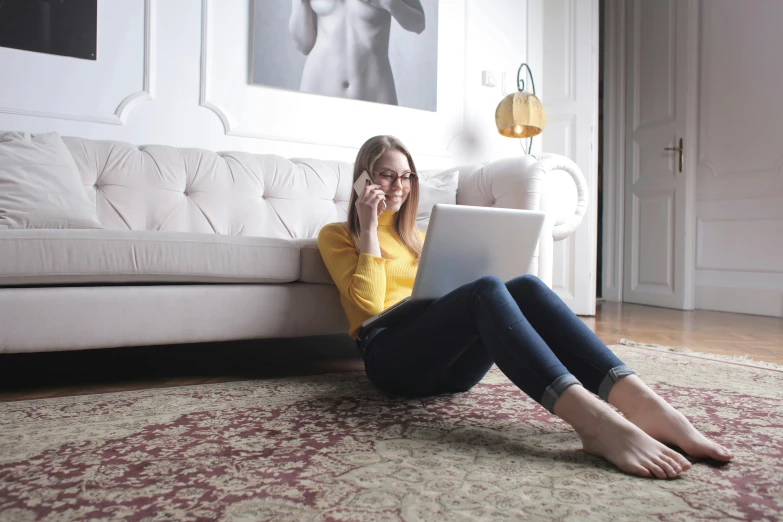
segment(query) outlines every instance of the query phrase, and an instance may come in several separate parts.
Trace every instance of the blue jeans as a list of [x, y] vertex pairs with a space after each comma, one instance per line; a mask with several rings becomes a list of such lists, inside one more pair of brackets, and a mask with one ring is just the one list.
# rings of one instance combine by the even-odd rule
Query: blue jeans
[[526, 275], [505, 282], [494, 276], [484, 277], [462, 286], [434, 302], [421, 312], [391, 327], [362, 332], [358, 344], [364, 355], [366, 373], [373, 384], [386, 393], [411, 397], [467, 391], [479, 382], [494, 364], [518, 387], [553, 414], [556, 401], [566, 388], [579, 383], [606, 401], [613, 385], [620, 377], [634, 373], [573, 313], [559, 297], [536, 277]]

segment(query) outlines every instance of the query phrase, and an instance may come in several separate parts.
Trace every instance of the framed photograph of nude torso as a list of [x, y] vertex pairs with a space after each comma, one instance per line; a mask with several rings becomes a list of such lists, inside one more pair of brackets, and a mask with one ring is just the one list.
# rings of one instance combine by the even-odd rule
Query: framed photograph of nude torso
[[250, 84], [293, 90], [311, 94], [347, 98], [433, 111], [437, 109], [438, 0], [251, 0]]

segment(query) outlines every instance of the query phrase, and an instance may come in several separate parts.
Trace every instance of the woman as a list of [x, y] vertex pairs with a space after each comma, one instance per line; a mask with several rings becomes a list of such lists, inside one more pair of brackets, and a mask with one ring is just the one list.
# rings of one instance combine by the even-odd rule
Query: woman
[[420, 34], [425, 28], [424, 12], [419, 0], [292, 0], [292, 11], [289, 23], [289, 30], [293, 36], [300, 52], [307, 55], [300, 86], [300, 91], [397, 105], [397, 94], [388, 54], [392, 17], [396, 20], [403, 29]]
[[[461, 287], [432, 303], [422, 312], [391, 327], [363, 332], [358, 341], [369, 380], [382, 391], [407, 397], [467, 391], [480, 381], [494, 363], [522, 391], [571, 425], [580, 436], [585, 452], [603, 457], [627, 473], [673, 479], [692, 465], [686, 458], [663, 444], [674, 444], [693, 457], [706, 457], [728, 462], [733, 456], [729, 450], [705, 438], [686, 418], [650, 389], [587, 328], [550, 289], [534, 276], [525, 275], [504, 283], [496, 277], [484, 277]], [[350, 335], [357, 337], [362, 322], [411, 294], [424, 236], [418, 232], [415, 222], [420, 192], [413, 159], [402, 143], [391, 136], [377, 136], [367, 141], [358, 152], [354, 168], [354, 181], [366, 169], [376, 183], [367, 185], [359, 198], [353, 193], [347, 223], [327, 224], [318, 236], [319, 248], [326, 265], [340, 292], [342, 304], [351, 325]], [[622, 416], [593, 394], [617, 408]]]

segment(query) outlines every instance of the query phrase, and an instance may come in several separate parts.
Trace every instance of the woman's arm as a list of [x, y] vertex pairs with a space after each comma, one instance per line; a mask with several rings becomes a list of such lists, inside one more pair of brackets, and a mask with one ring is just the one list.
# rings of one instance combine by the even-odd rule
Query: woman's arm
[[357, 307], [369, 315], [373, 316], [383, 311], [385, 302], [386, 284], [386, 259], [380, 257], [364, 251], [357, 255], [354, 244], [347, 229], [339, 224], [331, 224], [322, 228], [318, 237], [319, 250], [327, 269], [340, 292], [344, 296]]
[[360, 241], [359, 245], [360, 249], [360, 254], [367, 254], [376, 257], [382, 257], [379, 240], [377, 234], [377, 230], [378, 229], [360, 233]]
[[390, 12], [393, 17], [400, 25], [405, 30], [419, 34], [425, 30], [425, 15], [420, 0], [380, 0], [382, 6]]
[[310, 5], [310, 0], [292, 0], [292, 9], [289, 21], [289, 31], [292, 35], [297, 45], [298, 50], [307, 56], [312, 49], [316, 41], [317, 31], [316, 15]]

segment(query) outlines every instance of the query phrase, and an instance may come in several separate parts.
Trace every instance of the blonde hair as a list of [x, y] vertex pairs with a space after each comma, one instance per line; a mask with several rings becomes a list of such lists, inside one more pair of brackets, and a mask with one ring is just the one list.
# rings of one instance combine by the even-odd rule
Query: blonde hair
[[[411, 183], [411, 189], [405, 201], [398, 212], [394, 224], [394, 228], [400, 240], [413, 255], [416, 262], [420, 260], [423, 244], [422, 239], [416, 224], [416, 220], [419, 201], [419, 184], [418, 177], [414, 177]], [[416, 173], [416, 168], [411, 154], [400, 140], [392, 136], [380, 135], [371, 138], [364, 143], [358, 153], [354, 164], [353, 183], [357, 180], [363, 171], [372, 173], [376, 162], [388, 151], [397, 150], [405, 155], [412, 173]], [[356, 209], [357, 193], [352, 190], [349, 206], [348, 219], [346, 225], [351, 235], [357, 254], [360, 250], [360, 225], [358, 213]], [[383, 250], [381, 255], [385, 258], [390, 258]]]

